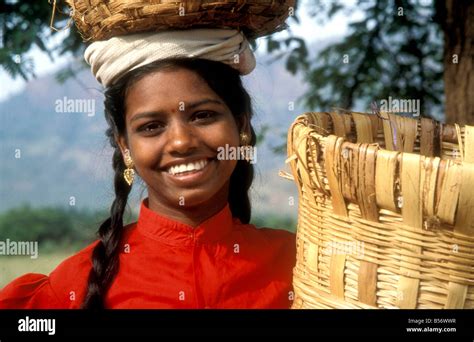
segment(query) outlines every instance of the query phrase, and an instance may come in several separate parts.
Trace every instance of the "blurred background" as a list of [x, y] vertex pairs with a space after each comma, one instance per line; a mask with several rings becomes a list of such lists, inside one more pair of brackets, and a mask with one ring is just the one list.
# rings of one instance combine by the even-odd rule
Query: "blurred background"
[[[290, 29], [253, 41], [258, 67], [252, 74], [243, 78], [253, 99], [255, 114], [254, 124], [259, 135], [257, 173], [252, 191], [253, 223], [257, 225], [295, 231], [298, 208], [297, 188], [292, 182], [279, 176], [279, 170], [285, 170], [286, 133], [293, 120], [305, 111], [327, 111], [339, 108], [370, 112], [370, 105], [387, 98], [420, 100], [422, 115], [445, 121], [473, 124], [474, 112], [473, 106], [472, 38], [473, 6], [471, 1], [374, 0], [358, 1], [303, 0], [298, 2], [294, 14], [287, 20]], [[68, 11], [62, 1], [57, 1], [57, 10], [52, 23], [57, 30], [50, 29], [52, 6], [47, 0], [28, 1], [0, 0], [0, 241], [39, 241], [39, 257], [0, 255], [0, 288], [19, 275], [29, 272], [49, 273], [59, 262], [92, 242], [99, 225], [105, 219], [113, 199], [111, 152], [104, 135], [106, 125], [103, 115], [103, 91], [88, 69], [82, 58], [85, 45], [75, 28], [69, 21]], [[56, 103], [67, 99], [93, 99], [95, 106], [94, 116], [79, 112], [57, 112]], [[134, 185], [126, 217], [128, 223], [136, 220], [140, 201], [147, 196], [144, 184], [139, 182]]]

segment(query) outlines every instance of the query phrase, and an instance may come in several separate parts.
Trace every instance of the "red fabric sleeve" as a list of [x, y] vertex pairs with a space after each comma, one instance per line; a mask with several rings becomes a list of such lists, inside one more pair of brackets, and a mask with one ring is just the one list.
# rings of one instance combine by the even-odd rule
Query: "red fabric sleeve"
[[51, 286], [49, 277], [42, 274], [29, 273], [15, 279], [0, 291], [0, 309], [36, 309], [63, 308], [63, 307], [55, 294]]
[[15, 279], [0, 291], [0, 309], [75, 309], [80, 308], [86, 287], [91, 264], [90, 258], [92, 250], [96, 243], [96, 241], [79, 252], [63, 261], [51, 272], [49, 276], [35, 273], [29, 273]]

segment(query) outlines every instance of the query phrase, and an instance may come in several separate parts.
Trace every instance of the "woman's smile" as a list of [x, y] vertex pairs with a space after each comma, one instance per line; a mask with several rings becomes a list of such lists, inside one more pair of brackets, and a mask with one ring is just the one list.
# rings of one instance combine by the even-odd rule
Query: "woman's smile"
[[172, 166], [168, 169], [168, 173], [172, 174], [173, 175], [179, 175], [183, 173], [193, 172], [194, 171], [198, 171], [202, 169], [207, 165], [208, 161], [207, 159], [200, 159], [200, 160], [192, 162], [192, 161], [184, 162], [178, 165]]
[[174, 165], [162, 171], [170, 181], [179, 187], [195, 187], [204, 183], [211, 178], [216, 176], [218, 159], [214, 158], [202, 158], [197, 160], [188, 162], [184, 161]]

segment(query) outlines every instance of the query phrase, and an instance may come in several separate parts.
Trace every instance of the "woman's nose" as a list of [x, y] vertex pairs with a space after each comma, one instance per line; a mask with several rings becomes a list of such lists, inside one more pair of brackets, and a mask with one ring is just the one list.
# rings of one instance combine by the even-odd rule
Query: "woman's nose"
[[192, 127], [183, 122], [175, 122], [169, 126], [167, 134], [168, 136], [166, 147], [169, 153], [173, 153], [185, 154], [197, 147], [197, 139], [194, 132]]

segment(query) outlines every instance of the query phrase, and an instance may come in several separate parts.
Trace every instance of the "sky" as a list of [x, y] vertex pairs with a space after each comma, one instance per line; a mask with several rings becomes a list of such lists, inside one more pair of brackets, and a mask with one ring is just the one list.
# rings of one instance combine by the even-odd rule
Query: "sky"
[[[299, 12], [301, 20], [299, 25], [291, 21], [291, 29], [296, 36], [300, 36], [305, 38], [308, 44], [320, 40], [325, 40], [329, 38], [346, 35], [348, 29], [348, 22], [363, 14], [355, 12], [348, 17], [341, 13], [332, 18], [333, 19], [324, 25], [317, 24], [313, 18], [309, 17], [307, 10], [307, 3], [313, 0], [303, 0]], [[57, 55], [53, 61], [44, 53], [35, 47], [26, 56], [33, 59], [35, 66], [35, 71], [38, 77], [55, 72], [66, 65], [71, 62], [71, 55], [66, 55], [59, 57]], [[0, 84], [7, 85], [0, 93], [0, 101], [3, 101], [12, 95], [21, 91], [27, 83], [20, 77], [13, 79], [5, 72], [3, 68], [0, 68]], [[55, 45], [63, 39], [67, 32], [57, 34], [54, 41], [50, 43], [51, 46]], [[288, 34], [285, 32], [276, 33], [276, 37], [283, 37]], [[348, 4], [354, 3], [354, 0], [347, 0]], [[263, 48], [257, 49], [257, 56]], [[322, 0], [326, 2], [331, 0]]]

